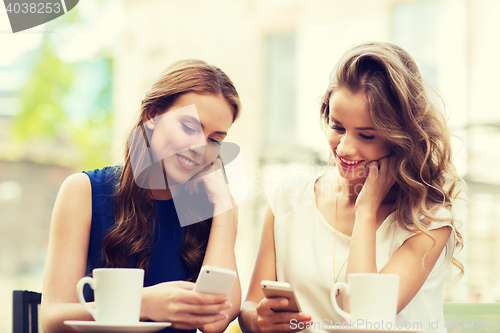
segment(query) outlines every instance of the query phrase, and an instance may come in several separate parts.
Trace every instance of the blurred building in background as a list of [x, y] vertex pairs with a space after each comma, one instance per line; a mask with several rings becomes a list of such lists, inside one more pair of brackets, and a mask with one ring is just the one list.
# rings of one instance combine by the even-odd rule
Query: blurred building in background
[[[500, 175], [494, 168], [500, 161], [500, 107], [495, 98], [500, 88], [500, 68], [496, 64], [500, 51], [499, 30], [500, 1], [494, 0], [366, 0], [344, 1], [316, 0], [215, 0], [211, 1], [191, 0], [125, 0], [123, 6], [124, 26], [107, 51], [112, 63], [112, 114], [114, 140], [109, 151], [109, 163], [119, 163], [124, 141], [138, 113], [143, 96], [163, 70], [173, 62], [187, 58], [199, 58], [222, 68], [235, 83], [243, 103], [242, 115], [234, 125], [226, 140], [240, 145], [245, 162], [249, 194], [240, 206], [239, 234], [237, 244], [237, 257], [244, 298], [246, 293], [258, 247], [266, 199], [264, 192], [266, 179], [297, 173], [314, 174], [324, 172], [328, 154], [328, 146], [319, 121], [319, 101], [327, 87], [330, 73], [337, 61], [348, 48], [367, 41], [385, 41], [400, 45], [416, 58], [423, 75], [440, 93], [446, 105], [446, 117], [452, 132], [456, 167], [467, 183], [462, 196], [470, 202], [460, 202], [456, 212], [466, 244], [459, 258], [465, 266], [466, 274], [455, 286], [451, 283], [458, 270], [451, 270], [449, 282], [445, 297], [447, 301], [500, 302], [500, 209]], [[0, 215], [1, 258], [8, 257], [9, 267], [28, 262], [9, 276], [20, 276], [34, 264], [39, 275], [43, 264], [39, 260], [21, 259], [16, 249], [27, 247], [22, 236], [13, 244], [5, 242], [6, 235], [14, 226], [9, 220], [19, 224], [37, 220], [23, 215], [28, 195], [38, 187], [50, 194], [40, 198], [47, 215], [38, 215], [41, 239], [37, 256], [44, 252], [49, 215], [58, 185], [67, 171], [64, 164], [41, 167], [36, 177], [17, 180], [4, 171], [10, 168], [20, 173], [26, 168], [26, 160], [7, 161], [5, 146], [0, 147], [0, 206], [3, 199], [3, 186], [13, 188], [20, 185], [23, 189], [9, 215]], [[0, 67], [0, 99], [14, 92], [10, 81], [2, 83], [4, 72]], [[4, 120], [16, 116], [7, 114], [0, 117], [0, 126], [6, 126]], [[10, 284], [1, 291], [3, 296], [15, 284]], [[84, 166], [72, 165], [77, 172]], [[38, 182], [41, 176], [47, 183]]]

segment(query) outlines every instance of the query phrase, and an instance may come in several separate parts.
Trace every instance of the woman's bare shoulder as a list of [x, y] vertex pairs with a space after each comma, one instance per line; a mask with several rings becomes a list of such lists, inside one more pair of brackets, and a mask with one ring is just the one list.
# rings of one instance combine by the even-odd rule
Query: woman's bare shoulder
[[67, 177], [62, 184], [59, 191], [60, 195], [79, 196], [89, 194], [91, 193], [91, 185], [89, 177], [84, 173], [77, 173]]
[[65, 179], [60, 188], [55, 205], [55, 211], [66, 215], [71, 214], [82, 214], [87, 215], [91, 213], [92, 205], [92, 193], [90, 179], [85, 173], [78, 173], [69, 176]]
[[64, 180], [63, 185], [73, 187], [87, 187], [87, 185], [90, 189], [90, 180], [87, 174], [83, 173], [76, 173], [69, 176]]

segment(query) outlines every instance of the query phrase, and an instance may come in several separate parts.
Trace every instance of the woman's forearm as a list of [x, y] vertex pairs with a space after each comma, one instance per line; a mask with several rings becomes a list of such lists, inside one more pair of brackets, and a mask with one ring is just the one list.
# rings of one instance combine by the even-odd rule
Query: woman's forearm
[[[64, 320], [86, 320], [84, 321], [94, 320], [92, 316], [78, 303], [58, 303], [56, 304], [42, 304], [40, 318], [43, 332], [49, 333], [66, 332], [79, 332], [64, 324]], [[94, 306], [94, 302], [89, 302], [89, 306]]]
[[358, 212], [356, 214], [349, 253], [349, 256], [347, 266], [347, 274], [352, 273], [378, 273], [376, 263], [376, 232], [377, 228], [376, 223], [376, 215], [369, 212]]
[[[346, 276], [351, 273], [377, 273], [376, 258], [376, 219], [374, 214], [357, 212], [355, 218], [354, 227], [353, 229], [346, 271]], [[350, 312], [350, 301], [348, 296], [344, 294], [343, 301], [343, 310], [349, 312]]]
[[[203, 265], [211, 265], [231, 269], [237, 271], [236, 260], [234, 250], [236, 238], [237, 222], [234, 210], [230, 209], [218, 215], [213, 217], [211, 230]], [[223, 332], [230, 323], [237, 317], [241, 301], [241, 288], [238, 276], [229, 295], [229, 301], [233, 306], [222, 313], [227, 314], [227, 318], [218, 322], [202, 327], [201, 330], [206, 333], [217, 332]]]
[[245, 333], [250, 333], [261, 332], [261, 331], [256, 319], [257, 315], [256, 310], [256, 303], [252, 301], [247, 301], [242, 304], [240, 311], [239, 317], [238, 317], [241, 330]]
[[211, 229], [203, 264], [207, 264], [220, 267], [232, 269], [236, 270], [236, 263], [234, 250], [236, 238], [237, 221], [234, 217], [234, 213], [233, 208], [221, 214], [213, 217]]

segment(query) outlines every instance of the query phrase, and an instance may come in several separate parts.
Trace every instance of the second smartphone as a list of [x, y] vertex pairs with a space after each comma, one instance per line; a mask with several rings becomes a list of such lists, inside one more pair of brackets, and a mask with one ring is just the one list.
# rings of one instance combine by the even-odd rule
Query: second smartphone
[[289, 299], [289, 304], [285, 307], [275, 308], [271, 309], [276, 312], [300, 312], [302, 311], [299, 305], [298, 301], [292, 288], [290, 284], [285, 282], [270, 281], [266, 280], [261, 280], [261, 286], [262, 290], [267, 298], [283, 297]]

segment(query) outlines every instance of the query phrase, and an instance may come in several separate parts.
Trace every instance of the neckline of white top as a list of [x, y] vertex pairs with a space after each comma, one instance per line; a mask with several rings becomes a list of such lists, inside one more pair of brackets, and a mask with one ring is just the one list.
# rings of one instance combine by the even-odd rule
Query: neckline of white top
[[[317, 176], [311, 181], [309, 185], [310, 189], [313, 199], [312, 203], [314, 206], [315, 213], [320, 216], [320, 219], [323, 224], [333, 232], [345, 239], [350, 241], [353, 238], [337, 230], [332, 226], [326, 220], [321, 212], [317, 207], [316, 195], [314, 189], [316, 183], [319, 179], [321, 177], [325, 175], [320, 175], [318, 176]], [[387, 222], [390, 218], [392, 222], [392, 217], [396, 212], [397, 211], [393, 211], [387, 216], [378, 228], [376, 232], [377, 234]]]

